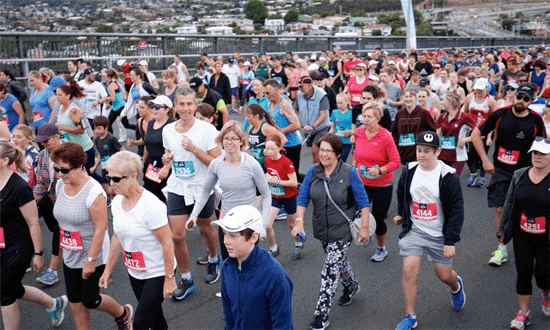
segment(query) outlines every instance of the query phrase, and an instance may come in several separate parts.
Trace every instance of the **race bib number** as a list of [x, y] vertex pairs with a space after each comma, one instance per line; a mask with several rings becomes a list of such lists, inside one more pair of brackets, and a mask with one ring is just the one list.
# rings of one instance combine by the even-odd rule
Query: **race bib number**
[[400, 147], [410, 146], [414, 146], [415, 144], [415, 137], [413, 133], [407, 133], [409, 134], [404, 134], [400, 135], [399, 139], [398, 144]]
[[281, 77], [273, 77], [273, 80], [274, 78], [277, 82], [282, 83], [283, 82]]
[[456, 148], [455, 137], [453, 136], [446, 137], [442, 136], [441, 139], [441, 147], [442, 149], [451, 150], [455, 150]]
[[361, 96], [358, 94], [353, 94], [352, 97], [352, 101], [355, 102], [360, 102], [361, 100]]
[[[361, 165], [359, 171], [362, 177], [366, 179], [374, 179], [379, 178], [382, 176], [380, 175], [376, 176], [372, 176], [369, 172], [368, 170], [369, 168], [365, 166]], [[371, 168], [380, 168], [378, 167], [380, 166], [376, 165]]]
[[4, 249], [5, 247], [4, 231], [2, 227], [0, 227], [0, 249]]
[[423, 203], [413, 202], [413, 215], [415, 220], [424, 221], [433, 221], [437, 220], [437, 204], [435, 203]]
[[60, 246], [65, 249], [67, 250], [74, 251], [83, 251], [83, 248], [80, 233], [78, 232], [74, 232], [64, 231], [61, 227], [60, 229]]
[[153, 164], [149, 164], [146, 171], [145, 176], [148, 179], [154, 182], [159, 183], [163, 180], [160, 179], [160, 172], [161, 168], [158, 167]]
[[6, 123], [6, 124], [9, 128], [9, 119], [6, 114], [3, 114], [3, 118]]
[[524, 214], [522, 212], [520, 222], [520, 228], [525, 232], [533, 234], [542, 234], [546, 232], [546, 219], [543, 215], [543, 217], [528, 217]]
[[280, 185], [276, 185], [269, 183], [270, 190], [272, 195], [275, 196], [283, 196], [285, 195], [284, 188]]
[[105, 156], [100, 159], [101, 163], [103, 169], [106, 169], [106, 163], [110, 157], [110, 155], [106, 155], [108, 156]]
[[192, 161], [174, 161], [173, 164], [173, 169], [175, 174], [177, 178], [182, 179], [188, 179], [194, 177], [195, 175], [194, 165]]
[[262, 159], [264, 157], [263, 153], [263, 149], [261, 148], [252, 147], [251, 150], [251, 152], [255, 158], [256, 159]]
[[347, 130], [343, 127], [335, 127], [335, 134], [340, 137], [345, 137], [344, 132]]
[[501, 162], [505, 164], [511, 165], [515, 165], [518, 163], [519, 157], [519, 151], [510, 150], [499, 147], [498, 153], [498, 157], [497, 159]]
[[335, 71], [333, 70], [328, 70], [330, 76], [333, 77], [335, 75]]
[[124, 259], [125, 267], [131, 270], [138, 272], [146, 272], [146, 266], [144, 260], [143, 253], [141, 252], [128, 252], [123, 250], [123, 255]]
[[33, 119], [35, 122], [38, 121], [43, 120], [44, 118], [40, 110], [36, 110], [36, 112], [34, 112]]

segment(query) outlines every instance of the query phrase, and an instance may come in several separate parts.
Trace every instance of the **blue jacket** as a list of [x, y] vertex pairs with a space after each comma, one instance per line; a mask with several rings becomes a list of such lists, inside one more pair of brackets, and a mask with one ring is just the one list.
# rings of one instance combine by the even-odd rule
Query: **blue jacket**
[[[455, 169], [439, 161], [442, 166], [442, 173], [439, 181], [440, 195], [443, 210], [444, 218], [443, 234], [444, 238], [444, 245], [454, 246], [454, 244], [460, 240], [460, 234], [464, 219], [464, 211], [463, 198], [459, 179]], [[410, 218], [411, 211], [412, 199], [410, 192], [410, 188], [414, 174], [418, 166], [418, 162], [410, 162], [403, 168], [396, 192], [398, 204], [398, 215], [402, 217], [402, 231], [399, 235], [399, 238], [403, 238], [412, 227], [412, 222]]]
[[294, 329], [291, 304], [293, 288], [293, 283], [279, 262], [268, 254], [264, 249], [256, 246], [247, 259], [242, 262], [241, 269], [239, 269], [237, 259], [229, 257], [222, 265], [221, 280], [221, 288], [223, 308], [226, 325], [224, 329]]

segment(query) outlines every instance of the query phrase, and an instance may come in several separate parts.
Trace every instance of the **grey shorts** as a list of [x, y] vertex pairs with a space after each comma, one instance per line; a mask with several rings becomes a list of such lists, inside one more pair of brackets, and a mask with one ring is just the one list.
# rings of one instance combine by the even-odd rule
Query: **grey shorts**
[[490, 183], [487, 188], [488, 190], [487, 196], [488, 198], [488, 207], [493, 208], [503, 207], [505, 203], [507, 192], [513, 177], [513, 173], [506, 172], [501, 170], [497, 168], [495, 170], [495, 174], [492, 175]]
[[[183, 196], [169, 192], [167, 200], [167, 212], [168, 216], [189, 215], [193, 210], [194, 204], [190, 205], [186, 205], [185, 202], [184, 196]], [[213, 214], [214, 210], [214, 194], [211, 194], [207, 202], [199, 214], [197, 218], [209, 218]]]
[[317, 145], [318, 142], [320, 138], [328, 133], [330, 129], [330, 127], [325, 127], [314, 134], [310, 134], [307, 139], [307, 145], [308, 147], [312, 147], [312, 145]]
[[445, 265], [452, 264], [453, 258], [446, 258], [443, 251], [444, 243], [444, 237], [434, 237], [420, 230], [413, 227], [403, 238], [399, 240], [400, 255], [405, 256], [423, 256], [425, 250], [426, 252], [428, 260], [434, 262]]

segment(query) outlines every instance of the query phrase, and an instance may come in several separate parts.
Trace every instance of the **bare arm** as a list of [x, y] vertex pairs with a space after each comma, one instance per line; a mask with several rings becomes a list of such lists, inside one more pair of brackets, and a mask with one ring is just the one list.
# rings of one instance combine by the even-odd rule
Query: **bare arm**
[[228, 122], [229, 118], [229, 113], [226, 105], [226, 107], [219, 109], [219, 113], [221, 114], [222, 118], [223, 125], [224, 125]]
[[280, 106], [280, 110], [283, 115], [290, 121], [290, 125], [284, 128], [281, 128], [281, 132], [284, 134], [296, 131], [300, 129], [300, 122], [292, 106], [288, 100], [284, 99], [281, 102]]
[[[270, 134], [274, 134], [279, 136], [281, 140], [283, 147], [288, 141], [287, 139], [281, 131], [272, 126], [268, 124], [264, 124], [262, 127], [262, 132], [266, 137], [270, 135]], [[252, 127], [252, 126], [253, 125], [249, 126]]]
[[[87, 256], [95, 259], [99, 256], [107, 229], [107, 222], [108, 218], [106, 198], [102, 195], [98, 195], [94, 203], [90, 206], [89, 211], [93, 221], [95, 229], [90, 249]], [[86, 261], [82, 273], [82, 278], [86, 279], [95, 272], [96, 263], [92, 262]]]
[[60, 130], [75, 134], [81, 134], [85, 132], [85, 130], [81, 124], [82, 117], [82, 113], [81, 112], [78, 108], [74, 107], [68, 110], [70, 119], [71, 118], [72, 122], [76, 124], [76, 127], [70, 127], [64, 126], [60, 124], [56, 124]]
[[16, 112], [19, 117], [19, 124], [24, 124], [25, 120], [25, 116], [24, 111], [19, 101], [15, 101], [12, 105], [13, 108]]
[[[40, 226], [38, 222], [38, 211], [37, 206], [35, 201], [33, 200], [20, 207], [19, 208], [29, 228], [32, 242], [33, 242], [34, 250], [35, 254], [42, 252], [42, 238]], [[41, 270], [44, 264], [43, 256], [35, 256], [33, 263], [33, 269], [37, 271]]]
[[[153, 233], [162, 245], [163, 257], [164, 264], [165, 268], [165, 275], [174, 275], [174, 271], [175, 267], [174, 262], [174, 251], [172, 238], [172, 234], [170, 228], [168, 224], [167, 224], [159, 228], [152, 230]], [[164, 298], [168, 298], [172, 292], [176, 290], [177, 288], [175, 277], [169, 279], [165, 277], [164, 288]]]

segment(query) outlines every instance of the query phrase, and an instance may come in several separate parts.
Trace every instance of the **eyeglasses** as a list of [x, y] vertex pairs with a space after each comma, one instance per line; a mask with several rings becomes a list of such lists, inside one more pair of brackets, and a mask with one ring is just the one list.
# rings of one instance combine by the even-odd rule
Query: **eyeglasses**
[[355, 69], [355, 71], [365, 71], [362, 69]]
[[223, 138], [223, 141], [226, 142], [231, 142], [235, 143], [240, 141], [242, 139], [238, 138]]
[[334, 153], [334, 150], [324, 149], [318, 149], [318, 152], [321, 153]]
[[518, 80], [518, 84], [523, 84], [527, 83], [527, 80]]
[[159, 110], [161, 108], [168, 108], [168, 106], [163, 106], [151, 104], [151, 109], [154, 109]]
[[550, 138], [545, 138], [540, 136], [536, 136], [535, 139], [536, 142], [540, 142], [543, 141], [547, 144], [550, 144]]
[[516, 97], [517, 100], [523, 100], [525, 102], [530, 102], [531, 100], [531, 98], [525, 95], [519, 94], [517, 94]]
[[117, 177], [112, 177], [107, 175], [106, 178], [108, 181], [109, 182], [114, 181], [112, 182], [118, 183], [122, 180], [126, 178], [127, 178], [127, 176]]
[[434, 70], [439, 69], [441, 69], [441, 67], [434, 67]]
[[72, 169], [73, 171], [74, 167], [68, 168], [70, 169], [64, 168], [59, 168], [55, 166], [53, 167], [55, 172], [59, 173], [60, 171], [63, 174], [68, 174]]
[[516, 91], [516, 88], [510, 87], [506, 90], [509, 91]]

